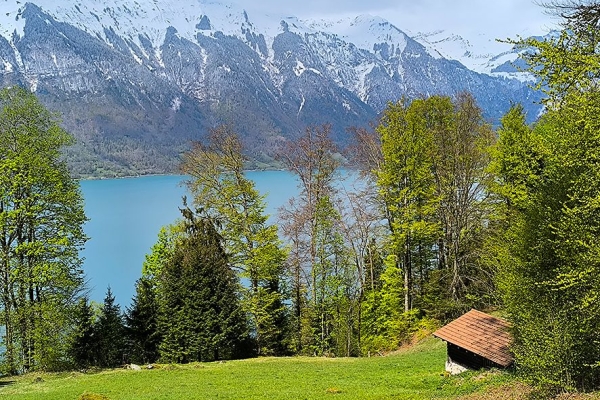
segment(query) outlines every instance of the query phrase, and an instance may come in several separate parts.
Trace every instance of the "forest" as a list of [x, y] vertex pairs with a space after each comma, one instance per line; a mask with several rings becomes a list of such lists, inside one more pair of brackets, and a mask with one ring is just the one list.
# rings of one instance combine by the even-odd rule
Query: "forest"
[[[162, 229], [143, 266], [131, 306], [122, 311], [108, 288], [103, 305], [92, 304], [86, 297], [79, 250], [85, 245], [83, 200], [76, 181], [70, 177], [60, 151], [73, 140], [60, 126], [58, 117], [44, 109], [33, 94], [16, 86], [0, 91], [0, 324], [3, 328], [0, 373], [10, 375], [28, 372], [117, 367], [127, 363], [188, 363], [262, 356], [303, 355], [333, 357], [379, 356], [427, 335], [435, 328], [473, 308], [499, 311], [511, 322], [516, 371], [531, 383], [556, 390], [593, 390], [600, 387], [600, 273], [600, 92], [599, 87], [600, 3], [558, 2], [546, 5], [562, 17], [563, 31], [551, 40], [519, 39], [513, 44], [530, 50], [523, 55], [545, 96], [545, 112], [530, 126], [520, 105], [513, 105], [494, 130], [469, 93], [408, 99], [390, 103], [372, 129], [351, 128], [354, 141], [348, 149], [337, 149], [331, 137], [331, 125], [310, 126], [294, 140], [281, 144], [277, 160], [299, 178], [300, 193], [280, 209], [276, 225], [265, 213], [265, 199], [244, 174], [245, 158], [241, 140], [228, 125], [213, 128], [206, 143], [197, 143], [182, 156], [181, 172], [189, 176], [190, 199], [183, 199], [180, 220]], [[339, 186], [341, 168], [353, 168], [361, 183], [352, 189]]]

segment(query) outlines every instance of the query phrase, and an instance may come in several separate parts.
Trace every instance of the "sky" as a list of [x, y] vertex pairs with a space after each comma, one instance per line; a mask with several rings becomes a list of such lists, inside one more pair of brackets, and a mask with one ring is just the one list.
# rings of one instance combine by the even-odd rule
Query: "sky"
[[499, 39], [514, 38], [518, 35], [525, 36], [546, 34], [558, 21], [544, 12], [544, 8], [536, 4], [534, 0], [375, 0], [303, 0], [299, 1], [265, 0], [229, 0], [242, 6], [250, 12], [255, 11], [266, 12], [270, 14], [293, 15], [302, 18], [321, 18], [332, 19], [365, 14], [381, 16], [405, 32], [412, 35], [422, 32], [430, 32], [442, 29], [460, 35], [476, 44], [477, 40], [483, 35], [488, 39]]

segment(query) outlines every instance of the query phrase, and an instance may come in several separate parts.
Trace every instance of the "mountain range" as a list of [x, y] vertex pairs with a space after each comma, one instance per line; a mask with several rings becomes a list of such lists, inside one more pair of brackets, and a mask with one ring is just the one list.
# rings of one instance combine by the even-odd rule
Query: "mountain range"
[[487, 68], [468, 67], [469, 51], [464, 52], [462, 61], [449, 59], [444, 49], [464, 43], [462, 38], [439, 32], [411, 37], [383, 18], [366, 15], [336, 20], [301, 20], [292, 16], [252, 15], [232, 5], [208, 0], [68, 0], [23, 2], [16, 0], [0, 0], [0, 78], [3, 86], [19, 84], [31, 89], [48, 108], [61, 114], [64, 127], [76, 137], [78, 143], [64, 153], [72, 170], [77, 177], [130, 175], [173, 172], [177, 166], [180, 154], [189, 148], [191, 140], [204, 140], [210, 128], [223, 123], [230, 124], [243, 138], [253, 167], [273, 165], [273, 155], [280, 144], [299, 135], [307, 126], [332, 123], [335, 141], [342, 146], [348, 142], [347, 127], [370, 125], [390, 101], [439, 94], [453, 95], [463, 90], [473, 93], [488, 120], [494, 125], [513, 102], [522, 102], [531, 121], [538, 115], [540, 94], [529, 88], [527, 76], [516, 71], [510, 62], [515, 59], [515, 50], [477, 62]]

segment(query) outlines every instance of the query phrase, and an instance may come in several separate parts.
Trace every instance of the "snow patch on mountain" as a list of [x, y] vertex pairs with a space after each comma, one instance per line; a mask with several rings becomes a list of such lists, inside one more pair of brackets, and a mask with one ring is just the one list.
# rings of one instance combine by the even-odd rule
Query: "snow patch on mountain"
[[24, 33], [25, 20], [21, 17], [24, 10], [24, 5], [21, 1], [11, 0], [9, 1], [5, 0], [4, 2], [0, 2], [0, 34], [10, 40], [15, 35], [22, 37]]
[[343, 40], [347, 42], [352, 43], [361, 49], [372, 52], [376, 50], [378, 44], [387, 43], [393, 47], [394, 51], [399, 53], [403, 52], [406, 46], [408, 37], [405, 33], [381, 17], [377, 17], [365, 14], [354, 18], [345, 18], [337, 20], [325, 20], [305, 21], [307, 26], [314, 30], [329, 32], [337, 35]]
[[357, 67], [356, 70], [358, 74], [357, 86], [356, 86], [354, 91], [363, 102], [368, 102], [369, 87], [366, 82], [368, 75], [372, 72], [376, 65], [373, 62], [368, 64], [363, 64]]
[[488, 60], [493, 57], [495, 53], [488, 51], [489, 46], [482, 48], [476, 48], [466, 39], [459, 35], [447, 32], [444, 29], [431, 32], [420, 32], [414, 35], [413, 39], [424, 45], [428, 51], [430, 55], [436, 58], [445, 58], [455, 60], [460, 62], [468, 68], [481, 73], [485, 72], [483, 67]]
[[[41, 5], [42, 9], [57, 21], [68, 23], [109, 43], [105, 30], [111, 30], [119, 36], [130, 40], [143, 48], [139, 38], [140, 31], [149, 39], [156, 49], [164, 42], [165, 33], [169, 27], [174, 27], [180, 37], [194, 41], [197, 34], [212, 35], [216, 31], [242, 38], [245, 30], [254, 28], [244, 10], [233, 5], [207, 0], [179, 0], [175, 2], [171, 0], [103, 0], [102, 2], [78, 0], [56, 0]], [[21, 15], [27, 5], [19, 0], [6, 0], [0, 3], [0, 34], [10, 40], [14, 31], [20, 36], [23, 35], [24, 21]], [[210, 29], [201, 29], [203, 17], [207, 17], [210, 22]]]
[[[116, 46], [111, 40], [112, 35], [125, 39], [125, 45], [130, 47], [131, 57], [142, 66], [151, 56], [142, 42], [149, 41], [154, 49], [152, 57], [163, 68], [160, 48], [170, 27], [174, 28], [178, 37], [195, 42], [198, 34], [214, 38], [218, 32], [241, 39], [272, 64], [274, 55], [272, 46], [275, 37], [286, 30], [302, 36], [325, 34], [333, 35], [341, 42], [375, 54], [384, 60], [403, 53], [411, 36], [426, 48], [428, 53], [436, 59], [446, 58], [458, 61], [471, 70], [494, 76], [509, 76], [524, 80], [532, 78], [520, 73], [494, 70], [506, 63], [518, 59], [510, 50], [510, 45], [497, 43], [494, 38], [477, 37], [477, 47], [461, 36], [442, 30], [431, 32], [406, 33], [381, 17], [366, 15], [339, 19], [301, 20], [292, 16], [271, 15], [258, 13], [251, 15], [239, 6], [213, 0], [109, 0], [97, 1], [75, 0], [55, 0], [39, 6], [56, 21], [67, 23], [101, 39], [111, 46]], [[27, 4], [20, 0], [5, 0], [0, 3], [0, 34], [12, 44], [14, 35], [23, 36], [25, 20], [22, 16]], [[355, 74], [362, 75], [367, 66], [359, 64]], [[279, 74], [272, 66], [267, 66], [272, 76]], [[493, 59], [496, 54], [502, 55], [504, 59]], [[5, 71], [16, 66], [5, 67], [8, 61], [4, 61]], [[264, 43], [264, 49], [259, 49], [260, 43]], [[335, 67], [329, 67], [336, 76]]]
[[4, 68], [5, 71], [9, 73], [12, 72], [13, 72], [13, 68], [12, 64], [5, 60], [3, 60]]
[[424, 46], [430, 55], [436, 58], [444, 58], [458, 61], [467, 68], [476, 72], [492, 76], [517, 79], [523, 82], [528, 82], [536, 79], [530, 74], [518, 69], [525, 66], [519, 58], [520, 51], [513, 48], [512, 44], [493, 39], [483, 34], [479, 35], [476, 46], [470, 41], [457, 34], [451, 33], [444, 30], [437, 30], [430, 32], [419, 32], [412, 37]]

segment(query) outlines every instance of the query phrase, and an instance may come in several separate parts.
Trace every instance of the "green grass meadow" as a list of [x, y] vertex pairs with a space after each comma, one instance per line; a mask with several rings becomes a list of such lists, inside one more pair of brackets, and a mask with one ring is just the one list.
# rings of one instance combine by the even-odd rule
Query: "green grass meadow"
[[111, 370], [94, 373], [31, 374], [18, 377], [0, 379], [0, 398], [19, 400], [23, 399], [76, 400], [84, 393], [102, 395], [111, 400], [146, 399], [354, 399], [414, 399], [451, 398], [479, 391], [505, 383], [512, 378], [508, 373], [471, 373], [457, 377], [448, 377], [444, 375], [445, 343], [430, 337], [418, 345], [385, 357], [359, 358], [312, 358], [308, 357], [268, 358], [209, 363], [197, 363], [185, 365], [159, 365], [156, 369], [139, 371], [125, 370]]

